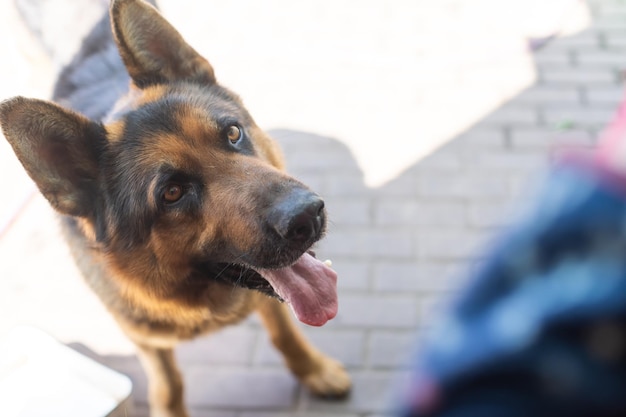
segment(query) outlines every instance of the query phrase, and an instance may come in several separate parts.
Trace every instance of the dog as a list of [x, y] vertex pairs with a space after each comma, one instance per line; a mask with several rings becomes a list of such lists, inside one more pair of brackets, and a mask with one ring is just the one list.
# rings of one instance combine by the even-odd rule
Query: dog
[[311, 346], [291, 319], [290, 309], [301, 322], [320, 327], [337, 313], [336, 273], [326, 264], [318, 261], [309, 249], [325, 234], [327, 215], [323, 200], [306, 186], [285, 173], [282, 155], [276, 143], [257, 126], [237, 95], [217, 83], [212, 66], [190, 46], [153, 6], [142, 0], [112, 0], [106, 21], [95, 28], [72, 63], [60, 75], [52, 102], [18, 97], [0, 103], [0, 127], [25, 169], [54, 209], [60, 214], [63, 233], [81, 273], [135, 346], [149, 382], [149, 403], [152, 417], [186, 417], [182, 379], [172, 351], [176, 344], [240, 321], [256, 311], [290, 371], [316, 395], [331, 397], [347, 396], [352, 382], [342, 365]]

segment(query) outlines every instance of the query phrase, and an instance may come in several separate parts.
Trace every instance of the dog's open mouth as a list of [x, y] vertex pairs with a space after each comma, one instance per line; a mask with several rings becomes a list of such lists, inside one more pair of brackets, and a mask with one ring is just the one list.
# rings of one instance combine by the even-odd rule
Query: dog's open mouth
[[232, 264], [216, 264], [211, 268], [214, 279], [234, 285], [259, 291], [265, 294], [276, 297], [288, 303], [296, 316], [303, 323], [315, 326], [321, 326], [336, 315], [338, 307], [336, 286], [337, 274], [326, 264], [308, 253], [304, 253], [293, 265], [276, 269], [253, 269], [247, 266]]

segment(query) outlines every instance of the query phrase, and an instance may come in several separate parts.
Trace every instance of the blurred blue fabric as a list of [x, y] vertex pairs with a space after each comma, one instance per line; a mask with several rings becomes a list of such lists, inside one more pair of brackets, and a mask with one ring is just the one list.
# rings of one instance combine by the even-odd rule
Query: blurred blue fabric
[[402, 416], [472, 417], [476, 416], [519, 417], [566, 416], [626, 416], [626, 189], [617, 181], [590, 164], [561, 164], [552, 171], [535, 199], [533, 208], [498, 241], [480, 270], [424, 344], [403, 403]]

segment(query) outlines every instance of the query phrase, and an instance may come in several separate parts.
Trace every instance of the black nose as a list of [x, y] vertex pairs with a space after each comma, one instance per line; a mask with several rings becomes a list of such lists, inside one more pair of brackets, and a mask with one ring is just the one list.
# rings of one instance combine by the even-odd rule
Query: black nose
[[292, 193], [275, 207], [270, 217], [270, 224], [282, 238], [294, 243], [300, 243], [312, 240], [317, 240], [320, 236], [325, 222], [324, 201], [317, 195], [309, 191], [300, 190]]

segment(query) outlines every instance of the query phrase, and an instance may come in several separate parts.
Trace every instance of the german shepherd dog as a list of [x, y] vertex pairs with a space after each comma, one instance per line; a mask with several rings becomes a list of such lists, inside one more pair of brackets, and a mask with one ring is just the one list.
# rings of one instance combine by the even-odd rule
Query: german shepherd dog
[[[291, 320], [289, 306], [300, 322], [319, 327], [335, 316], [337, 310], [336, 273], [308, 251], [325, 233], [326, 217], [323, 199], [286, 173], [278, 146], [255, 123], [237, 96], [217, 83], [212, 66], [192, 48], [153, 6], [141, 0], [112, 0], [106, 25], [88, 35], [74, 62], [61, 73], [54, 99], [57, 103], [18, 97], [0, 103], [0, 126], [22, 164], [52, 207], [62, 215], [62, 229], [76, 262], [87, 281], [135, 345], [148, 378], [151, 416], [185, 417], [182, 380], [174, 360], [173, 349], [177, 343], [240, 321], [256, 310], [276, 347], [281, 351], [291, 372], [316, 395], [336, 397], [348, 394], [351, 382], [343, 367], [311, 346]], [[114, 103], [106, 97], [117, 90], [124, 92]], [[117, 49], [113, 59], [106, 52]]]

